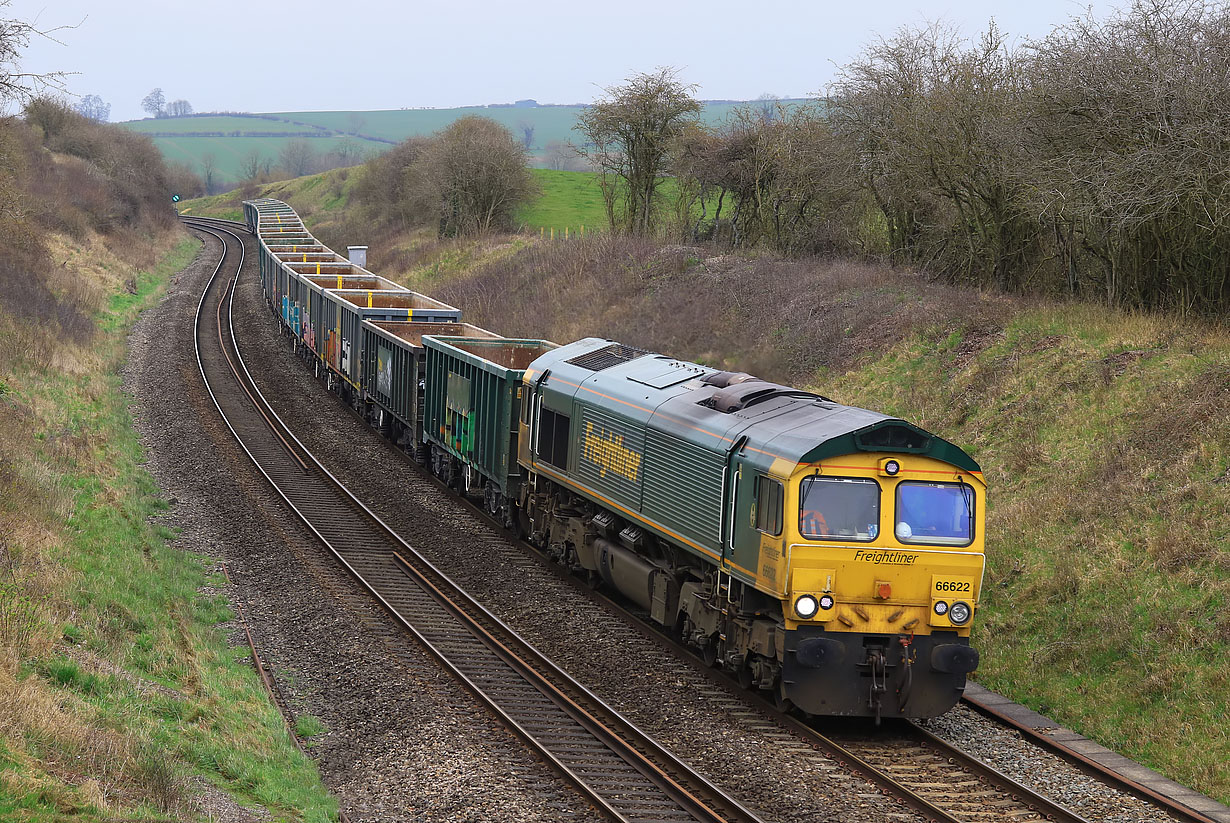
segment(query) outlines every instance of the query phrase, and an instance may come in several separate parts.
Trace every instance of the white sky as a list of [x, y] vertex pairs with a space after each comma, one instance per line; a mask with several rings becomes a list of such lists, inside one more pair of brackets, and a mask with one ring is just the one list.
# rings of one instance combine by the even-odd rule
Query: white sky
[[[836, 71], [876, 35], [889, 35], [903, 25], [943, 19], [974, 36], [992, 18], [1013, 38], [1038, 37], [1090, 6], [1099, 18], [1127, 1], [1037, 0], [1007, 4], [956, 0], [941, 1], [857, 0], [837, 3], [788, 0], [705, 0], [687, 3], [656, 0], [499, 2], [354, 0], [348, 3], [320, 0], [221, 0], [191, 4], [178, 0], [8, 0], [0, 0], [0, 17], [37, 21], [40, 27], [78, 25], [55, 35], [63, 43], [33, 42], [21, 62], [25, 71], [77, 71], [68, 81], [72, 93], [99, 95], [112, 106], [112, 121], [143, 117], [139, 102], [154, 86], [163, 88], [167, 100], [188, 99], [197, 110], [277, 111], [462, 106], [533, 98], [543, 103], [584, 103], [631, 74], [664, 65], [681, 67], [683, 80], [698, 84], [701, 99], [751, 99], [765, 92], [800, 97], [822, 89]], [[215, 10], [225, 23], [204, 18], [203, 9]]]

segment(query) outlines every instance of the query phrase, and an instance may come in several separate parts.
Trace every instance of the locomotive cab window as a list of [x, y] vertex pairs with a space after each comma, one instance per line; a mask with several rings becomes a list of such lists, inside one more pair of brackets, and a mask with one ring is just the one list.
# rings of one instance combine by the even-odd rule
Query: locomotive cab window
[[809, 539], [843, 540], [869, 542], [877, 538], [879, 527], [880, 488], [876, 481], [870, 479], [811, 476], [803, 479], [800, 490], [799, 528], [802, 536]]
[[561, 469], [566, 469], [569, 444], [570, 417], [540, 405], [538, 441], [538, 458], [542, 461]]
[[758, 530], [774, 536], [780, 535], [782, 530], [784, 488], [782, 484], [776, 480], [763, 476], [756, 476], [755, 511], [755, 523]]
[[897, 486], [896, 497], [895, 532], [900, 542], [954, 546], [968, 546], [973, 540], [972, 524], [975, 501], [973, 486], [961, 483], [941, 483], [914, 481], [902, 481]]

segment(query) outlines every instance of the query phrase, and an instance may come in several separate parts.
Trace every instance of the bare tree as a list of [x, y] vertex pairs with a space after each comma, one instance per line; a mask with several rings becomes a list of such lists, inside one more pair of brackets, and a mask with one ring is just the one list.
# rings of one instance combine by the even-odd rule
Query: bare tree
[[[65, 72], [55, 72], [40, 74], [20, 71], [19, 56], [34, 36], [54, 40], [52, 33], [71, 27], [62, 26], [42, 30], [32, 24], [16, 19], [0, 18], [0, 104], [6, 104], [13, 101], [26, 102], [43, 93], [63, 93], [65, 89]], [[11, 4], [10, 0], [0, 0], [0, 10], [7, 9]]]
[[166, 105], [166, 112], [168, 117], [178, 117], [187, 116], [193, 114], [193, 108], [189, 101], [184, 99], [180, 99], [171, 102]]
[[525, 148], [506, 128], [488, 117], [468, 116], [456, 121], [431, 140], [414, 163], [407, 169], [408, 193], [412, 204], [421, 204], [427, 212], [434, 211], [442, 235], [482, 233], [497, 229], [512, 229], [514, 210], [534, 192], [535, 186], [527, 168]]
[[532, 122], [525, 120], [519, 120], [517, 124], [517, 129], [520, 134], [522, 144], [527, 151], [532, 147], [536, 128]]
[[362, 149], [357, 140], [350, 137], [345, 137], [338, 141], [334, 151], [338, 161], [338, 165], [343, 167], [357, 164], [361, 157]]
[[247, 153], [241, 161], [239, 171], [242, 179], [249, 182], [259, 180], [266, 160], [260, 149], [254, 148]]
[[155, 88], [141, 101], [141, 108], [153, 117], [158, 118], [165, 116], [165, 96], [161, 88]]
[[569, 143], [562, 141], [549, 141], [545, 147], [545, 158], [547, 168], [555, 170], [567, 170], [570, 166], [570, 162], [578, 156], [575, 150]]
[[348, 117], [348, 128], [350, 134], [359, 135], [366, 126], [366, 119], [357, 113], [351, 113]]
[[200, 157], [201, 177], [206, 195], [214, 194], [215, 186], [217, 161], [215, 155], [211, 153], [205, 153]]
[[111, 108], [110, 104], [106, 103], [97, 95], [90, 94], [83, 97], [74, 107], [76, 112], [97, 122], [108, 122]]
[[756, 98], [755, 104], [758, 109], [763, 121], [770, 122], [777, 118], [781, 100], [780, 96], [772, 93], [763, 93]]
[[300, 177], [311, 173], [316, 159], [316, 152], [306, 140], [302, 139], [288, 140], [279, 153], [279, 163], [289, 177]]
[[658, 189], [665, 172], [668, 151], [688, 123], [695, 120], [701, 105], [694, 97], [695, 87], [678, 80], [679, 69], [664, 67], [653, 72], [634, 75], [621, 86], [606, 89], [604, 96], [582, 111], [574, 128], [585, 140], [576, 150], [597, 167], [609, 222], [612, 228], [635, 234], [647, 234], [653, 229], [658, 208]]

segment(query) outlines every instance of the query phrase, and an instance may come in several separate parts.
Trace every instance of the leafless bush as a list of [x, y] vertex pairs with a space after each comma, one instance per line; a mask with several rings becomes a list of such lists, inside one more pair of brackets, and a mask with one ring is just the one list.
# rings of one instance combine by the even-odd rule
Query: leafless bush
[[635, 74], [622, 85], [605, 89], [605, 95], [578, 114], [575, 128], [584, 140], [575, 150], [596, 168], [611, 230], [644, 235], [658, 228], [658, 218], [661, 206], [659, 189], [668, 170], [668, 156], [673, 143], [695, 119], [701, 108], [694, 96], [697, 87], [679, 81], [679, 69], [664, 66], [653, 72]]
[[29, 101], [25, 110], [26, 120], [41, 132], [42, 143], [53, 151], [79, 158], [87, 164], [85, 169], [69, 166], [66, 171], [41, 153], [29, 158], [39, 174], [31, 176], [44, 180], [45, 193], [53, 192], [64, 173], [78, 175], [70, 190], [75, 193], [77, 183], [86, 183], [92, 188], [102, 188], [105, 194], [82, 206], [80, 198], [71, 195], [64, 201], [47, 204], [46, 212], [54, 212], [62, 206], [79, 209], [87, 215], [92, 228], [105, 232], [122, 226], [140, 226], [147, 229], [165, 229], [173, 224], [175, 216], [171, 205], [167, 172], [160, 153], [148, 138], [119, 127], [96, 122], [75, 112], [62, 100], [44, 97]]
[[411, 137], [384, 153], [370, 160], [365, 164], [360, 178], [355, 185], [351, 195], [352, 200], [363, 208], [367, 219], [384, 224], [392, 224], [402, 229], [410, 229], [418, 223], [421, 218], [413, 211], [406, 174], [407, 170], [417, 162], [430, 142], [430, 138], [420, 137]]
[[1173, 307], [1185, 311], [1212, 311], [1230, 302], [1230, 203], [1224, 195], [1230, 183], [1230, 155], [1224, 135], [1230, 112], [1230, 6], [1193, 0], [1137, 0], [1130, 8], [1099, 22], [1091, 17], [1077, 18], [1035, 46], [1031, 66], [1029, 103], [1031, 150], [1038, 156], [1035, 209], [1054, 227], [1058, 261], [1072, 291], [1101, 296], [1112, 305]]
[[386, 154], [369, 161], [353, 196], [383, 223], [396, 223], [406, 228], [435, 224], [443, 237], [512, 229], [514, 210], [536, 190], [527, 168], [525, 149], [507, 129], [489, 118], [470, 116], [458, 120], [431, 138], [410, 138]]
[[856, 151], [862, 184], [880, 207], [893, 259], [922, 265], [949, 278], [978, 285], [1017, 289], [1039, 257], [1041, 226], [1024, 204], [1029, 186], [1028, 165], [1020, 135], [1024, 126], [1022, 103], [1024, 87], [1022, 53], [1008, 46], [1005, 36], [993, 25], [974, 43], [965, 42], [949, 27], [935, 25], [901, 30], [891, 38], [875, 41], [843, 70], [831, 93], [833, 130]]
[[862, 184], [880, 208], [892, 256], [957, 281], [1021, 291], [1063, 292], [1100, 299], [1113, 305], [1212, 313], [1230, 303], [1230, 199], [1230, 155], [1224, 137], [1230, 102], [1230, 6], [1199, 0], [1140, 0], [1100, 21], [1088, 16], [1074, 19], [1045, 38], [1014, 49], [994, 26], [972, 44], [941, 25], [907, 30], [869, 45], [842, 73], [829, 98], [834, 131], [856, 152]]
[[871, 201], [859, 189], [853, 154], [847, 143], [837, 138], [821, 108], [814, 106], [772, 107], [762, 103], [736, 108], [725, 124], [715, 129], [690, 128], [673, 144], [672, 167], [680, 194], [677, 215], [687, 234], [694, 238], [720, 239], [735, 247], [765, 245], [784, 252], [798, 254], [867, 252], [869, 248], [860, 226], [865, 223]]

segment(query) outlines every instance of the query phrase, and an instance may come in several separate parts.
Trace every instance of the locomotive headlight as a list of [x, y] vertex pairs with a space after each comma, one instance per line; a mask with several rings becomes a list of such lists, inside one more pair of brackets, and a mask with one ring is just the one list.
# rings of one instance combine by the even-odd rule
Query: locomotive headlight
[[820, 597], [819, 602], [820, 608], [827, 611], [833, 608], [834, 604], [834, 600], [832, 596], [828, 594], [825, 594]]
[[817, 612], [820, 605], [814, 596], [805, 594], [797, 598], [794, 605], [796, 613], [803, 619], [811, 619]]
[[970, 606], [966, 603], [961, 601], [954, 602], [948, 612], [949, 621], [955, 625], [962, 625], [969, 621], [972, 611]]
[[949, 607], [946, 601], [939, 600], [934, 603], [933, 609], [935, 614], [941, 616], [945, 615], [949, 611]]
[[881, 475], [892, 477], [897, 476], [901, 470], [901, 465], [899, 461], [895, 459], [886, 458], [879, 461], [879, 471]]

